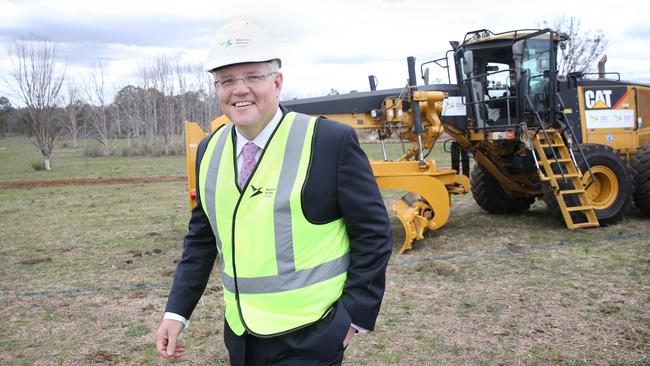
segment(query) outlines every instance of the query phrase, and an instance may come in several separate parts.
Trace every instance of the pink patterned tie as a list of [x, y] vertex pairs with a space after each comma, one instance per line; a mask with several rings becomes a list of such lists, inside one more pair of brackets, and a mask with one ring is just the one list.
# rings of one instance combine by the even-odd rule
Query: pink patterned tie
[[239, 185], [242, 189], [247, 182], [256, 164], [255, 156], [259, 148], [253, 142], [249, 142], [244, 145], [242, 153], [243, 155], [243, 163], [240, 171], [239, 180]]

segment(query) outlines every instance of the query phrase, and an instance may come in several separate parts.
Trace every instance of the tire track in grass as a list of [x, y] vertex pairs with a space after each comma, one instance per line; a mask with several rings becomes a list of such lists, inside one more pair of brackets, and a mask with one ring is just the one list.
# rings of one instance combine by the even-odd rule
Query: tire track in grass
[[152, 176], [148, 177], [108, 177], [86, 178], [63, 179], [41, 180], [32, 180], [18, 181], [0, 182], [0, 189], [32, 188], [37, 187], [64, 186], [76, 185], [74, 186], [95, 185], [131, 184], [142, 183], [151, 183], [168, 182], [185, 181], [188, 179], [184, 176]]

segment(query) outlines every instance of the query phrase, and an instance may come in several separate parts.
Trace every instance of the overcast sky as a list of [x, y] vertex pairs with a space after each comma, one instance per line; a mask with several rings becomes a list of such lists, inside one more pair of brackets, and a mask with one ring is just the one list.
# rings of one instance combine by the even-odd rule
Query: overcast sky
[[0, 0], [0, 95], [7, 95], [7, 86], [2, 82], [11, 66], [6, 47], [19, 37], [41, 36], [57, 43], [59, 56], [71, 74], [84, 78], [88, 69], [102, 59], [106, 62], [110, 85], [114, 90], [130, 83], [138, 83], [137, 68], [144, 60], [164, 55], [203, 64], [209, 46], [221, 25], [230, 20], [244, 18], [254, 21], [267, 30], [279, 45], [283, 61], [285, 96], [313, 96], [326, 94], [332, 87], [342, 92], [369, 90], [367, 76], [372, 73], [378, 77], [380, 89], [402, 87], [407, 77], [406, 57], [412, 55], [420, 62], [444, 56], [451, 40], [461, 41], [467, 31], [486, 28], [496, 32], [525, 28], [535, 28], [544, 20], [551, 22], [563, 16], [579, 18], [583, 30], [602, 30], [608, 40], [606, 52], [608, 58], [607, 71], [619, 71], [623, 79], [650, 82], [650, 7], [647, 0], [629, 0], [624, 2], [553, 0], [540, 1], [386, 0], [271, 1], [131, 0], [46, 0]]

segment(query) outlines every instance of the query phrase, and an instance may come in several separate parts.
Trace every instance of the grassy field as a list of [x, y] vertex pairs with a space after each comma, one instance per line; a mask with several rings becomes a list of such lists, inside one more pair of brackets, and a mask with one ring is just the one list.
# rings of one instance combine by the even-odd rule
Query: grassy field
[[[394, 254], [389, 264], [385, 299], [375, 332], [356, 337], [346, 353], [345, 365], [650, 365], [650, 221], [635, 210], [620, 224], [609, 227], [571, 232], [549, 217], [542, 202], [535, 203], [529, 212], [519, 216], [491, 216], [480, 210], [469, 195], [453, 197], [451, 218], [446, 226], [418, 243], [405, 255]], [[159, 323], [188, 221], [185, 186], [183, 182], [145, 184], [48, 187], [0, 190], [0, 315], [4, 330], [0, 342], [0, 365], [147, 365], [170, 364], [159, 359], [153, 348], [153, 332]], [[183, 175], [184, 157], [84, 158], [81, 150], [56, 150], [53, 159], [54, 172], [33, 171], [31, 164], [39, 155], [24, 139], [0, 139], [0, 181], [108, 176]], [[176, 365], [228, 364], [222, 340], [222, 296], [218, 278], [214, 275], [192, 318], [192, 326], [183, 336], [190, 349]], [[404, 237], [398, 220], [391, 213], [396, 251]], [[386, 205], [390, 206], [403, 192], [385, 191]], [[448, 165], [447, 156], [439, 148], [432, 153], [441, 165]], [[371, 156], [379, 157], [379, 144], [365, 145]], [[392, 145], [392, 153], [399, 152], [399, 145]]]
[[[185, 175], [185, 165], [184, 158], [179, 156], [153, 158], [144, 156], [122, 158], [117, 150], [116, 156], [86, 158], [83, 153], [85, 148], [70, 148], [71, 144], [69, 141], [62, 141], [58, 143], [51, 157], [52, 171], [36, 171], [32, 168], [32, 164], [39, 164], [42, 160], [40, 153], [34, 145], [26, 138], [15, 137], [11, 138], [0, 139], [0, 182], [7, 181], [42, 179], [113, 177], [176, 175]], [[87, 141], [87, 148], [91, 150], [100, 149], [97, 141]], [[125, 142], [120, 140], [120, 146], [125, 146]]]

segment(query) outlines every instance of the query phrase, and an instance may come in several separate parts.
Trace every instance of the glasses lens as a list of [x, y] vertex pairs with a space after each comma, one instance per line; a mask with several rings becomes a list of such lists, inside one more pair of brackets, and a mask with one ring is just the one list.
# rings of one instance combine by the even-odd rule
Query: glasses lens
[[234, 87], [236, 83], [240, 80], [244, 82], [245, 84], [249, 85], [253, 85], [259, 83], [269, 76], [276, 74], [276, 72], [272, 72], [268, 74], [255, 74], [249, 75], [243, 78], [232, 78], [220, 80], [215, 81], [215, 85], [219, 87], [226, 88], [230, 88]]

